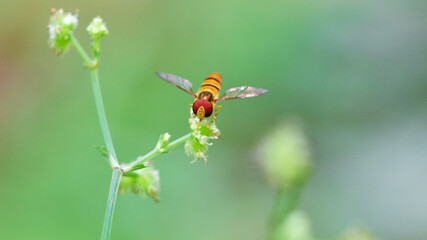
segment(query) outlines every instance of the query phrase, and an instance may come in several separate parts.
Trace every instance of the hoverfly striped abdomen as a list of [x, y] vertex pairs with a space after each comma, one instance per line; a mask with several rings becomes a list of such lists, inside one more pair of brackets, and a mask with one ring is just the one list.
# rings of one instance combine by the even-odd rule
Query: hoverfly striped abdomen
[[213, 98], [215, 99], [216, 98], [221, 87], [222, 81], [221, 75], [217, 73], [213, 73], [209, 75], [208, 75], [203, 82], [200, 90], [201, 94], [200, 95], [204, 92], [209, 92], [211, 93]]

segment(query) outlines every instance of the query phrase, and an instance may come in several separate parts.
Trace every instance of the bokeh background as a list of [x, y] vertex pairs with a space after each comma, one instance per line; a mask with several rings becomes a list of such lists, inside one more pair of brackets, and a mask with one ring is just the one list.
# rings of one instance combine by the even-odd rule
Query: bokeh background
[[119, 196], [113, 226], [112, 239], [264, 239], [275, 192], [266, 185], [254, 158], [254, 151], [261, 137], [279, 122], [291, 116], [298, 116], [305, 124], [312, 151], [314, 171], [303, 192], [300, 207], [310, 216], [315, 237], [323, 239], [335, 238], [351, 226], [364, 226], [381, 239], [427, 239], [427, 78], [427, 2], [423, 0], [336, 1], [332, 0], [216, 1], [100, 1], [2, 0], [0, 4], [0, 239], [97, 239], [100, 235], [111, 171], [107, 163], [92, 146], [103, 144], [94, 104], [88, 71], [83, 68], [81, 58], [73, 49], [63, 57], [56, 57], [47, 46], [47, 25], [50, 7], [81, 10], [76, 35], [88, 51], [89, 39], [85, 29], [93, 16], [101, 15], [107, 23], [111, 35], [102, 40], [100, 75], [106, 111], [119, 161], [126, 162], [152, 149], [161, 133], [169, 132], [173, 139], [188, 133], [188, 106], [192, 98], [156, 77], [154, 71], [170, 72], [187, 78], [197, 87], [210, 72], [220, 72], [223, 77], [223, 89], [246, 84], [271, 90], [263, 97], [225, 102], [217, 120], [223, 136], [210, 148], [208, 167], [201, 162], [189, 164], [192, 159], [185, 155], [183, 145], [154, 160], [162, 179], [161, 203], [131, 195]]

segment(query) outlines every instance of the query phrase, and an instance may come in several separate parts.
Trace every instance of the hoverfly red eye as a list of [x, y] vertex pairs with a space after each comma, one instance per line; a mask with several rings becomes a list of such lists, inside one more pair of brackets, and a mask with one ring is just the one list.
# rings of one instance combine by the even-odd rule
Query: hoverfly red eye
[[209, 117], [212, 113], [212, 104], [208, 101], [200, 100], [196, 100], [193, 104], [193, 112], [196, 116], [199, 109], [199, 108], [203, 106], [205, 113], [205, 117]]

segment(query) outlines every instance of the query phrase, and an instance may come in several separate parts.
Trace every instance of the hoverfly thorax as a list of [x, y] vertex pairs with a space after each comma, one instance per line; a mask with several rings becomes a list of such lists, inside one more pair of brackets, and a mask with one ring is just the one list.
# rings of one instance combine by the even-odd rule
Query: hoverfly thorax
[[212, 102], [214, 100], [213, 97], [212, 93], [210, 92], [200, 92], [200, 93], [197, 98], [201, 100]]

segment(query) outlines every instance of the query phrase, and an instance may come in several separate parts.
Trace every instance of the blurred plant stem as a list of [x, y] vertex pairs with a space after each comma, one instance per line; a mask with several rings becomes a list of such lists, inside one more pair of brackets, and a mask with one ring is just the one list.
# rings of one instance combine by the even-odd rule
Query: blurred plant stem
[[272, 211], [269, 226], [269, 231], [267, 239], [272, 240], [274, 239], [274, 233], [280, 223], [289, 216], [289, 214], [297, 208], [299, 201], [301, 186], [296, 185], [289, 188], [285, 190], [277, 190]]

